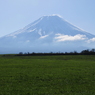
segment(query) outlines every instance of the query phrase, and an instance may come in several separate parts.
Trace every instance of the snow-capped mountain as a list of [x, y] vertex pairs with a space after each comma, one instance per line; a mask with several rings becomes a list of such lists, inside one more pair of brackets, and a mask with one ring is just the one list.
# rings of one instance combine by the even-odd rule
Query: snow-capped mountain
[[93, 48], [93, 44], [95, 41], [95, 35], [93, 35], [80, 29], [66, 21], [61, 17], [57, 15], [53, 15], [49, 16], [44, 16], [42, 17], [30, 24], [25, 27], [24, 28], [10, 34], [0, 38], [0, 51], [2, 51], [2, 53], [10, 53], [27, 52], [60, 52], [72, 51], [76, 50], [77, 51], [81, 50], [85, 48]]

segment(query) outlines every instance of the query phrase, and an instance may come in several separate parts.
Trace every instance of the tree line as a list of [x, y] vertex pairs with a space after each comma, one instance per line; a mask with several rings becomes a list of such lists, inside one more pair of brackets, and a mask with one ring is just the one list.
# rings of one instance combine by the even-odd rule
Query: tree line
[[39, 56], [44, 55], [95, 55], [95, 49], [90, 49], [92, 50], [86, 49], [88, 50], [83, 50], [80, 52], [75, 51], [73, 52], [66, 52], [62, 53], [64, 52], [59, 52], [53, 53], [55, 52], [45, 53], [38, 53], [32, 52], [33, 53], [26, 52], [28, 53], [18, 52], [20, 53], [15, 55], [18, 56], [34, 56], [41, 55]]

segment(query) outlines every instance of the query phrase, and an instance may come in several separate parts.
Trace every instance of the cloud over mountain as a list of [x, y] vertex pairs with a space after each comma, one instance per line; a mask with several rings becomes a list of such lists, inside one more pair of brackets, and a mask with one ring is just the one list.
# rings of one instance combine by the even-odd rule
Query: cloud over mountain
[[83, 40], [87, 39], [86, 35], [84, 35], [78, 34], [73, 36], [69, 35], [57, 34], [56, 33], [57, 37], [55, 37], [56, 40], [60, 42], [61, 41], [70, 41]]
[[88, 41], [88, 43], [95, 42], [95, 38], [90, 38], [92, 39], [88, 39], [87, 43]]

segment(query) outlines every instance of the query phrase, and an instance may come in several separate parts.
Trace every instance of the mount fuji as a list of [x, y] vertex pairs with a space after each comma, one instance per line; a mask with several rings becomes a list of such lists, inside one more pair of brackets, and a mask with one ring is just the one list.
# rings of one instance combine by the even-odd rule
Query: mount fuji
[[53, 15], [49, 16], [44, 16], [42, 17], [30, 24], [25, 27], [24, 28], [10, 34], [2, 37], [0, 39], [0, 53], [11, 53], [28, 52], [67, 52], [76, 51], [80, 51], [84, 49], [94, 48], [95, 39], [95, 35], [89, 33], [75, 26], [64, 20], [61, 16], [57, 15]]

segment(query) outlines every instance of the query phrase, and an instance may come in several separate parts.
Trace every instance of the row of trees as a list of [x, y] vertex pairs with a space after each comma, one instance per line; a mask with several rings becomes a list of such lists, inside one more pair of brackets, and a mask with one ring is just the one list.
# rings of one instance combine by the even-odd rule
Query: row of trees
[[18, 56], [30, 56], [34, 55], [32, 56], [41, 55], [95, 55], [95, 49], [90, 50], [88, 49], [86, 50], [84, 50], [79, 53], [77, 51], [71, 52], [64, 52], [66, 53], [61, 52], [53, 53], [54, 52], [46, 53], [34, 53], [36, 52], [28, 53], [30, 52], [26, 53], [20, 52], [20, 53], [16, 55]]

